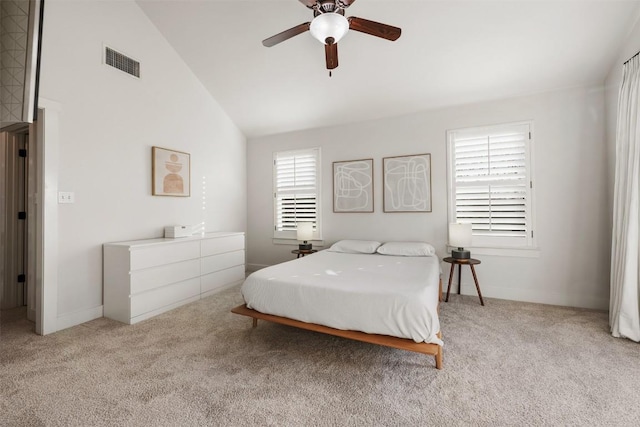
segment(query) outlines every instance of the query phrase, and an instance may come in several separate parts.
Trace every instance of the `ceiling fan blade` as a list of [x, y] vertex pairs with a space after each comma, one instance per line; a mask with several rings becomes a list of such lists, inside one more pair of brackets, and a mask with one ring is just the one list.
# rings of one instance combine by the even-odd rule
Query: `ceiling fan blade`
[[297, 26], [284, 31], [266, 39], [261, 42], [266, 47], [271, 47], [277, 44], [289, 39], [293, 37], [309, 30], [310, 26], [310, 22], [306, 22]]
[[342, 0], [342, 3], [347, 7], [348, 7], [356, 1], [357, 0]]
[[302, 3], [306, 6], [306, 7], [311, 8], [316, 4], [316, 1], [314, 0], [298, 0]]
[[378, 37], [393, 41], [397, 40], [401, 34], [401, 30], [400, 28], [380, 23], [352, 16], [348, 18], [350, 29]]
[[330, 70], [334, 69], [338, 67], [338, 52], [336, 43], [332, 43], [328, 44], [325, 44], [326, 67]]

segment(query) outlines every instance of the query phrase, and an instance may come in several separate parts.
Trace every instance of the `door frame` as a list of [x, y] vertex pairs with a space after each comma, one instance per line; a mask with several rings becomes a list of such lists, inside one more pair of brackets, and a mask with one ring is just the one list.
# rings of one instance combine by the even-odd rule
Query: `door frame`
[[38, 191], [36, 202], [43, 208], [36, 210], [38, 217], [35, 222], [38, 226], [36, 230], [36, 278], [35, 282], [36, 310], [36, 334], [45, 335], [57, 331], [58, 303], [58, 204], [57, 196], [58, 190], [59, 160], [59, 118], [61, 111], [61, 104], [46, 99], [38, 98], [38, 119], [36, 125], [35, 140], [37, 171]]
[[[33, 281], [35, 300], [35, 333], [42, 335], [53, 333], [60, 329], [58, 323], [58, 244], [58, 190], [59, 168], [59, 119], [62, 111], [61, 104], [39, 97], [38, 104], [38, 120], [29, 126], [29, 148], [34, 155], [32, 157], [33, 163], [29, 165], [30, 173], [28, 178], [33, 185], [27, 202], [31, 208], [29, 215], [32, 237], [35, 243], [30, 245], [28, 258], [33, 260], [32, 270], [35, 277]], [[17, 129], [11, 126], [2, 130], [11, 131]]]

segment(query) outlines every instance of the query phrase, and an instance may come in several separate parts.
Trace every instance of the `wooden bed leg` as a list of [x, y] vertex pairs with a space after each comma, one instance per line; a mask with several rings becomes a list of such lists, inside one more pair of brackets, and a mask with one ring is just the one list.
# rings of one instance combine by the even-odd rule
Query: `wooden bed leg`
[[435, 358], [436, 369], [441, 370], [443, 367], [443, 359], [442, 348], [440, 347], [437, 354], [434, 356]]
[[[434, 356], [435, 358], [436, 369], [441, 370], [443, 367], [443, 350], [442, 346], [438, 346], [438, 349], [436, 355]], [[443, 335], [441, 331], [437, 333], [437, 337], [441, 339], [442, 339]]]
[[258, 323], [258, 319], [257, 318], [253, 318], [252, 321], [252, 327], [255, 328], [256, 328]]

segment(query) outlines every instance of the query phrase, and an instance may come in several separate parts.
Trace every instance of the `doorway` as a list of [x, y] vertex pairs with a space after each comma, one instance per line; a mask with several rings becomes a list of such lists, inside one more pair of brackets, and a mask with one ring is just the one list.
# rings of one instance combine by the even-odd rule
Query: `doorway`
[[0, 189], [0, 250], [0, 306], [3, 316], [13, 319], [24, 317], [35, 323], [36, 318], [35, 267], [36, 191], [35, 144], [30, 144], [35, 125], [17, 125], [0, 132]]

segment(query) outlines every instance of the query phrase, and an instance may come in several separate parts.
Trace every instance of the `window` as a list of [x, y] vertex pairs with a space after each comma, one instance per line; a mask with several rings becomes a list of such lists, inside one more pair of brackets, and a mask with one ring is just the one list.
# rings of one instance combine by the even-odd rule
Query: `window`
[[297, 224], [301, 222], [312, 222], [314, 226], [314, 239], [321, 239], [321, 231], [319, 214], [320, 210], [320, 148], [308, 149], [274, 153], [274, 238], [282, 238], [295, 239]]
[[531, 123], [517, 123], [478, 128], [448, 131], [449, 183], [449, 222], [471, 223], [473, 231], [473, 247], [520, 247], [525, 248], [533, 246], [532, 196], [533, 181], [531, 175]]

